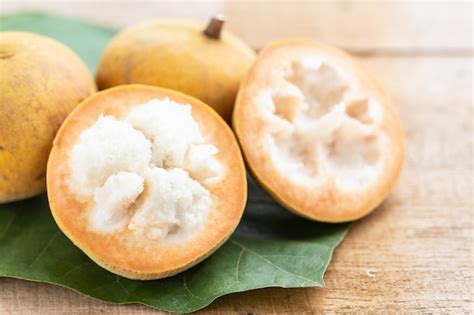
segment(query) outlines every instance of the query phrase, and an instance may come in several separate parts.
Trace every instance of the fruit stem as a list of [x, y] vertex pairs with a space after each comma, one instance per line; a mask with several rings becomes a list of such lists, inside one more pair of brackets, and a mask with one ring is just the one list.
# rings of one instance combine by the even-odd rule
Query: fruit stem
[[219, 14], [211, 18], [205, 30], [204, 29], [204, 33], [207, 37], [215, 39], [220, 39], [221, 32], [224, 24], [225, 22], [225, 18], [224, 16]]

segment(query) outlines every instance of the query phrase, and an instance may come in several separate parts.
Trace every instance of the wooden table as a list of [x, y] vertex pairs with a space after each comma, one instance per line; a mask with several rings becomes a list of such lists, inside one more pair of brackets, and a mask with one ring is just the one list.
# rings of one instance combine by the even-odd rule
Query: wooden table
[[[2, 2], [2, 12], [23, 7], [36, 7], [60, 13], [78, 16], [110, 25], [120, 26], [154, 16], [184, 16], [205, 19], [212, 13], [222, 12], [229, 18], [228, 27], [258, 49], [273, 39], [292, 37], [314, 38], [346, 49], [363, 60], [387, 87], [399, 109], [408, 140], [406, 165], [400, 181], [390, 198], [373, 214], [356, 223], [337, 251], [326, 275], [326, 287], [322, 289], [267, 289], [231, 295], [221, 298], [202, 311], [212, 313], [290, 313], [379, 312], [464, 313], [473, 312], [473, 197], [473, 71], [472, 4], [448, 2], [358, 2], [338, 1], [331, 3], [307, 2], [198, 2], [139, 3], [128, 1], [118, 3], [69, 3], [26, 1]], [[10, 314], [21, 313], [83, 313], [138, 314], [159, 312], [140, 305], [119, 306], [103, 303], [59, 287], [11, 279], [0, 279], [0, 313]]]

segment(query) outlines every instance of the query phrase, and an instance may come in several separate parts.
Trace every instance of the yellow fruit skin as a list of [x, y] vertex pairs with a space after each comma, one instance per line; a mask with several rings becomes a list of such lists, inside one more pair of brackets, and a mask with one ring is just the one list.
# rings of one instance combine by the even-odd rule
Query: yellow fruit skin
[[104, 89], [123, 84], [134, 83], [153, 85], [177, 90], [197, 98], [214, 108], [226, 121], [230, 122], [233, 106], [240, 82], [255, 59], [255, 52], [246, 44], [228, 32], [223, 31], [220, 39], [210, 38], [203, 34], [204, 25], [187, 21], [171, 20], [160, 20], [141, 23], [123, 31], [114, 38], [103, 53], [96, 77], [99, 89]]
[[52, 142], [56, 132], [67, 115], [84, 99], [96, 91], [96, 87], [92, 76], [77, 55], [64, 45], [47, 37], [25, 32], [0, 32], [0, 199], [0, 203], [19, 200], [34, 196], [45, 191], [46, 185], [45, 177], [47, 159], [52, 146]]

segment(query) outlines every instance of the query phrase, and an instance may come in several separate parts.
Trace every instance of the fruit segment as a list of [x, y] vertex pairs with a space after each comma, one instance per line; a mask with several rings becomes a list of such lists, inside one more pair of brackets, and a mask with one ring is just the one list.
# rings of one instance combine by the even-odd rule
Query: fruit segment
[[[177, 104], [168, 98], [163, 100], [153, 99], [145, 104], [138, 105], [122, 120], [117, 120], [112, 116], [101, 116], [93, 125], [82, 132], [78, 143], [73, 146], [70, 163], [71, 181], [69, 187], [71, 191], [78, 191], [77, 197], [94, 197], [94, 205], [89, 217], [90, 226], [96, 231], [113, 232], [125, 226], [142, 236], [157, 240], [166, 240], [173, 235], [175, 239], [199, 230], [212, 204], [211, 194], [199, 183], [221, 177], [225, 169], [214, 156], [219, 151], [214, 145], [206, 143], [197, 123], [192, 117], [190, 105]], [[127, 211], [135, 204], [135, 210], [127, 224]], [[192, 174], [187, 166], [191, 166]], [[148, 190], [143, 194], [145, 186]]]
[[400, 122], [391, 101], [369, 73], [353, 59], [336, 49], [312, 42], [298, 41], [286, 41], [270, 45], [261, 52], [242, 85], [237, 101], [233, 119], [234, 127], [250, 169], [265, 188], [285, 206], [303, 216], [321, 221], [338, 222], [356, 219], [373, 210], [386, 196], [400, 174], [404, 151], [404, 141]]
[[226, 240], [238, 224], [246, 201], [246, 182], [244, 166], [236, 140], [227, 124], [208, 106], [193, 98], [174, 91], [139, 85], [128, 85], [101, 92], [84, 101], [67, 119], [57, 135], [48, 164], [48, 196], [54, 218], [65, 234], [80, 248], [101, 266], [113, 272], [133, 279], [156, 279], [172, 275], [193, 265], [205, 258]]

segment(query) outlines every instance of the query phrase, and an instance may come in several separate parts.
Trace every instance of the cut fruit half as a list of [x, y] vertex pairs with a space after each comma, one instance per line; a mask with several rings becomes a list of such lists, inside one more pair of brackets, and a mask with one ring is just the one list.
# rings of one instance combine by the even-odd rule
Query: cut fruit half
[[314, 42], [299, 40], [289, 40], [271, 44], [263, 50], [250, 70], [240, 89], [233, 114], [233, 126], [250, 170], [263, 187], [284, 206], [297, 214], [315, 220], [329, 222], [342, 222], [357, 219], [369, 213], [384, 200], [394, 185], [401, 171], [404, 157], [404, 138], [401, 124], [395, 109], [385, 91], [366, 69], [350, 56], [337, 49]]
[[47, 178], [48, 196], [52, 213], [61, 230], [94, 261], [109, 271], [133, 279], [157, 279], [173, 275], [194, 265], [208, 256], [227, 239], [239, 223], [245, 205], [247, 190], [245, 169], [236, 139], [227, 124], [211, 108], [194, 98], [171, 90], [140, 85], [126, 85], [103, 91], [85, 100], [66, 120], [57, 134], [48, 163]]

